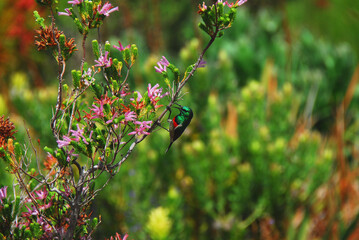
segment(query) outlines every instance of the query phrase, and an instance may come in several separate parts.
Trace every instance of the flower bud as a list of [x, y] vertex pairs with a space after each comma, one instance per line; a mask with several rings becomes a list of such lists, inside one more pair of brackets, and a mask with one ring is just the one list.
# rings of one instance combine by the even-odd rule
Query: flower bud
[[92, 46], [93, 52], [95, 56], [96, 59], [99, 59], [100, 55], [99, 49], [99, 45], [97, 40], [93, 40], [92, 42]]
[[124, 61], [125, 61], [127, 67], [130, 67], [131, 57], [130, 49], [127, 48], [122, 51]]
[[84, 32], [84, 29], [81, 23], [78, 18], [75, 18], [74, 21], [75, 25], [76, 25], [78, 30], [80, 33], [81, 34], [85, 33]]
[[38, 11], [34, 11], [33, 13], [35, 18], [35, 20], [42, 28], [46, 28], [45, 24], [44, 23], [45, 20], [39, 15]]
[[104, 48], [105, 52], [106, 52], [106, 51], [110, 53], [111, 49], [111, 45], [108, 40], [107, 42], [106, 40]]
[[19, 159], [23, 154], [24, 153], [22, 148], [20, 144], [17, 142], [15, 142], [14, 147], [14, 152], [17, 159]]
[[72, 75], [74, 88], [78, 88], [80, 87], [81, 73], [81, 72], [76, 70], [72, 70], [71, 73]]
[[67, 84], [63, 84], [63, 92], [66, 92], [64, 93], [68, 92], [69, 88]]
[[45, 145], [44, 150], [52, 155], [54, 155], [54, 150], [51, 148], [47, 146], [46, 147]]
[[65, 47], [66, 38], [64, 34], [61, 34], [59, 38], [59, 41], [61, 48], [65, 48], [66, 46]]
[[136, 45], [134, 44], [132, 44], [131, 47], [131, 64], [134, 64], [135, 60], [136, 61], [138, 54], [138, 49]]

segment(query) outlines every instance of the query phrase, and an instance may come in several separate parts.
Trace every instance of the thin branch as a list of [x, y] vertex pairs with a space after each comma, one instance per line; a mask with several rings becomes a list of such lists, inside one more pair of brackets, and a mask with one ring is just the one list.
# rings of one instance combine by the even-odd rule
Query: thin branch
[[56, 109], [54, 114], [51, 120], [51, 129], [55, 137], [58, 139], [58, 132], [56, 129], [56, 120], [60, 110], [62, 102], [62, 92], [63, 76], [65, 72], [66, 66], [66, 64], [62, 56], [60, 44], [56, 38], [55, 33], [55, 22], [54, 13], [52, 8], [50, 5], [51, 19], [51, 24], [53, 33], [53, 37], [57, 45], [58, 49], [58, 67], [59, 65], [58, 76], [59, 81], [58, 92], [57, 101], [55, 109]]
[[[29, 130], [25, 127], [26, 132], [30, 143], [31, 147], [35, 154], [35, 157], [37, 165], [38, 171], [41, 177], [44, 178], [44, 174], [43, 176], [40, 166], [40, 163], [38, 157], [37, 151], [34, 145], [33, 144], [32, 139], [30, 135]], [[24, 123], [25, 125], [25, 122]]]
[[83, 52], [83, 56], [81, 62], [81, 74], [83, 73], [83, 69], [86, 57], [86, 47], [85, 43], [86, 45], [87, 34], [83, 34], [82, 45]]

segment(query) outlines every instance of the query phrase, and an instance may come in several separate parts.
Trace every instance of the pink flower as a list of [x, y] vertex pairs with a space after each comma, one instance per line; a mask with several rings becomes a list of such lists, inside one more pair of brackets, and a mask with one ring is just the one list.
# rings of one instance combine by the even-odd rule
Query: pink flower
[[95, 60], [95, 61], [97, 64], [93, 66], [102, 67], [107, 67], [105, 68], [111, 67], [112, 63], [112, 58], [109, 58], [108, 60], [108, 56], [109, 52], [107, 51], [105, 52], [105, 56], [101, 55], [98, 60]]
[[49, 203], [41, 205], [39, 205], [39, 209], [41, 210], [45, 210], [51, 207], [52, 205], [52, 201], [49, 202]]
[[170, 64], [168, 60], [167, 61], [166, 57], [162, 56], [161, 60], [158, 62], [167, 67], [170, 65]]
[[162, 66], [158, 61], [157, 65], [158, 63], [158, 68], [157, 66], [153, 67], [157, 70], [155, 71], [159, 73], [166, 72], [166, 66]]
[[142, 134], [148, 135], [151, 133], [145, 131], [147, 130], [151, 127], [152, 121], [144, 121], [142, 122], [138, 121], [133, 122], [137, 125], [140, 125], [135, 128], [135, 131], [129, 133], [128, 135], [144, 135]]
[[26, 204], [25, 206], [28, 210], [28, 212], [24, 212], [25, 215], [28, 216], [33, 215], [35, 216], [39, 214], [39, 213], [33, 204], [32, 206], [31, 204], [31, 210]]
[[59, 17], [60, 15], [71, 16], [72, 14], [70, 10], [68, 9], [70, 8], [66, 8], [65, 11], [66, 12], [58, 12]]
[[128, 234], [125, 234], [123, 238], [121, 238], [121, 235], [117, 233], [116, 233], [115, 237], [111, 236], [110, 239], [111, 240], [126, 240], [128, 236]]
[[43, 190], [35, 191], [36, 195], [37, 195], [36, 199], [42, 200], [46, 199], [46, 198], [48, 194], [47, 190], [45, 189]]
[[101, 9], [101, 5], [98, 5], [97, 11], [98, 9], [99, 14], [107, 16], [109, 16], [109, 14], [115, 11], [118, 11], [118, 7], [114, 7], [110, 4], [112, 3], [106, 2], [108, 3], [105, 3], [102, 7]]
[[239, 6], [245, 3], [246, 2], [248, 1], [246, 0], [237, 0], [235, 4], [235, 6]]
[[163, 55], [161, 59], [158, 63], [157, 61], [158, 68], [157, 66], [153, 67], [157, 70], [155, 71], [161, 73], [166, 71], [166, 66], [167, 68], [170, 64], [167, 59], [166, 59]]
[[91, 82], [95, 80], [94, 75], [95, 73], [96, 75], [96, 71], [93, 75], [92, 73], [92, 69], [90, 68], [89, 67], [87, 71], [83, 73], [82, 78], [83, 83], [87, 86], [89, 86]]
[[67, 4], [72, 4], [72, 6], [80, 4], [84, 1], [82, 0], [72, 0], [67, 2], [69, 3]]
[[135, 112], [131, 111], [127, 112], [125, 114], [125, 120], [126, 122], [130, 121], [134, 121], [136, 118], [137, 117]]
[[142, 98], [142, 95], [139, 93], [141, 92], [135, 91], [137, 94], [137, 99], [135, 100], [134, 98], [130, 98], [131, 101], [141, 102]]
[[6, 198], [7, 196], [7, 187], [9, 186], [5, 186], [1, 188], [0, 191], [0, 201], [2, 204], [2, 199]]
[[237, 7], [245, 3], [247, 0], [237, 0], [236, 3], [228, 3], [228, 1], [223, 2], [223, 0], [218, 0], [217, 3], [217, 4], [219, 3], [223, 3], [224, 6], [228, 5], [226, 6], [231, 7]]
[[45, 232], [50, 233], [52, 232], [52, 228], [51, 227], [42, 217], [38, 217], [37, 219], [37, 223], [40, 224]]
[[[70, 130], [70, 133], [76, 138], [72, 139], [77, 142], [79, 142], [81, 138], [82, 139], [84, 143], [88, 145], [89, 144], [86, 139], [84, 135], [82, 134], [84, 134], [84, 130], [82, 128], [81, 130], [78, 123], [77, 125], [77, 130]], [[91, 138], [93, 131], [91, 131], [89, 138]]]
[[150, 99], [153, 105], [156, 105], [159, 100], [163, 97], [169, 94], [168, 93], [167, 91], [164, 95], [160, 95], [162, 94], [162, 88], [159, 88], [158, 90], [159, 84], [157, 84], [154, 86], [152, 88], [150, 83], [148, 86], [148, 96]]
[[66, 151], [67, 159], [66, 157], [67, 162], [71, 162], [71, 158], [75, 157], [76, 159], [78, 156], [79, 155], [74, 153], [75, 151], [74, 147], [73, 149], [69, 150], [71, 151]]
[[199, 63], [198, 66], [198, 68], [204, 68], [207, 62], [202, 59]]
[[118, 116], [118, 115], [117, 111], [115, 114], [113, 114], [112, 118], [110, 120], [106, 121], [106, 124], [108, 124], [112, 123], [114, 119]]
[[88, 77], [92, 77], [92, 70], [93, 69], [89, 68], [88, 69], [82, 76], [83, 78]]
[[207, 11], [207, 5], [206, 7], [205, 2], [203, 2], [202, 7], [199, 3], [199, 9], [198, 13], [200, 13], [200, 14], [204, 12], [206, 9]]
[[130, 48], [131, 45], [130, 44], [125, 47], [124, 48], [120, 41], [118, 41], [119, 45], [119, 47], [114, 45], [112, 46], [115, 48], [120, 51], [122, 51], [128, 48]]
[[120, 93], [120, 97], [122, 98], [126, 96], [131, 94], [131, 93], [125, 90], [121, 90]]
[[93, 112], [92, 118], [91, 116], [91, 119], [102, 118], [104, 117], [103, 106], [101, 103], [99, 107], [94, 104], [91, 106], [94, 107], [89, 109]]
[[63, 136], [63, 140], [57, 140], [58, 146], [58, 148], [61, 148], [67, 146], [71, 143], [72, 139], [67, 136]]

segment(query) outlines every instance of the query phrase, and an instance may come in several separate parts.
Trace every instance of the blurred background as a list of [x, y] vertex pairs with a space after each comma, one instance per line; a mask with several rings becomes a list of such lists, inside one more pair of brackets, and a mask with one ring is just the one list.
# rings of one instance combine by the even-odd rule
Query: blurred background
[[[194, 109], [194, 118], [182, 137], [174, 143], [168, 154], [164, 154], [169, 142], [167, 131], [158, 131], [142, 142], [112, 182], [100, 195], [92, 206], [92, 217], [101, 214], [102, 223], [95, 234], [95, 239], [108, 238], [116, 233], [128, 233], [131, 239], [359, 239], [359, 184], [358, 180], [359, 142], [359, 67], [358, 63], [359, 45], [359, 2], [347, 0], [261, 0], [249, 0], [239, 8], [234, 26], [217, 40], [205, 56], [207, 67], [198, 71], [185, 88], [186, 94], [182, 103]], [[50, 53], [37, 52], [33, 39], [35, 26], [32, 12], [36, 9], [45, 17], [50, 13], [35, 4], [34, 0], [0, 1], [0, 115], [8, 116], [17, 126], [16, 140], [27, 142], [25, 127], [30, 129], [34, 139], [40, 139], [41, 147], [55, 145], [49, 125], [52, 108], [56, 103], [57, 87], [57, 66]], [[124, 45], [135, 43], [139, 49], [139, 59], [131, 73], [130, 85], [133, 90], [145, 91], [148, 83], [165, 85], [153, 67], [162, 55], [183, 70], [195, 61], [209, 38], [198, 30], [197, 5], [203, 1], [147, 0], [113, 0], [111, 4], [119, 6], [119, 11], [112, 14], [101, 29], [101, 40], [108, 40], [115, 45], [119, 39]], [[80, 37], [73, 29], [72, 22], [65, 17], [57, 17], [59, 29], [79, 41]], [[80, 51], [67, 64], [66, 80], [70, 83], [70, 70], [79, 67]], [[12, 185], [12, 179], [0, 168], [0, 182]], [[66, 1], [60, 1], [60, 11], [69, 6]]]

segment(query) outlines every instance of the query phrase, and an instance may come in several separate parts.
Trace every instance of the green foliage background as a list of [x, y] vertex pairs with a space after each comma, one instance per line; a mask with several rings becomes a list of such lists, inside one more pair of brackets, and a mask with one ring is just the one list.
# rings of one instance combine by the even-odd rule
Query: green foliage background
[[[339, 237], [356, 236], [358, 211], [346, 215], [342, 211], [351, 198], [342, 198], [344, 190], [339, 187], [342, 178], [338, 150], [343, 150], [347, 173], [353, 173], [358, 167], [358, 126], [358, 88], [353, 89], [354, 94], [345, 115], [344, 147], [340, 147], [335, 129], [338, 109], [346, 93], [358, 61], [358, 4], [347, 1], [275, 1], [270, 5], [249, 0], [239, 11], [233, 27], [217, 40], [206, 56], [207, 68], [198, 70], [185, 89], [186, 94], [182, 103], [193, 108], [194, 118], [183, 136], [173, 146], [168, 154], [163, 154], [170, 140], [166, 131], [155, 132], [141, 144], [113, 181], [99, 196], [93, 206], [93, 216], [101, 215], [102, 223], [96, 234], [96, 240], [118, 233], [129, 233], [131, 239], [301, 239], [324, 238], [332, 233]], [[196, 1], [158, 1], [154, 0], [144, 3], [137, 1], [119, 1], [120, 11], [102, 30], [102, 39], [108, 39], [114, 44], [119, 40], [125, 44], [133, 42], [139, 46], [140, 57], [130, 78], [131, 89], [145, 89], [148, 83], [155, 84], [161, 79], [153, 67], [162, 55], [182, 67], [194, 63], [207, 38], [196, 29]], [[51, 61], [46, 59], [43, 53], [30, 52], [33, 60], [39, 67], [44, 87], [34, 89], [34, 74], [18, 65], [1, 75], [3, 80], [0, 101], [0, 114], [9, 114], [18, 127], [17, 139], [26, 139], [23, 120], [42, 146], [55, 144], [50, 132], [49, 123], [51, 108], [56, 102], [56, 70], [49, 72]], [[357, 194], [357, 174], [349, 182]], [[0, 180], [11, 183], [2, 168]], [[65, 20], [59, 18], [65, 31], [69, 28]], [[329, 213], [328, 208], [334, 204], [337, 213]], [[341, 225], [340, 230], [333, 230], [335, 224]], [[325, 216], [332, 225], [317, 216]], [[166, 210], [152, 214], [158, 208]], [[321, 225], [324, 230], [313, 231]], [[157, 224], [151, 224], [152, 215]], [[143, 4], [145, 11], [138, 4]]]

